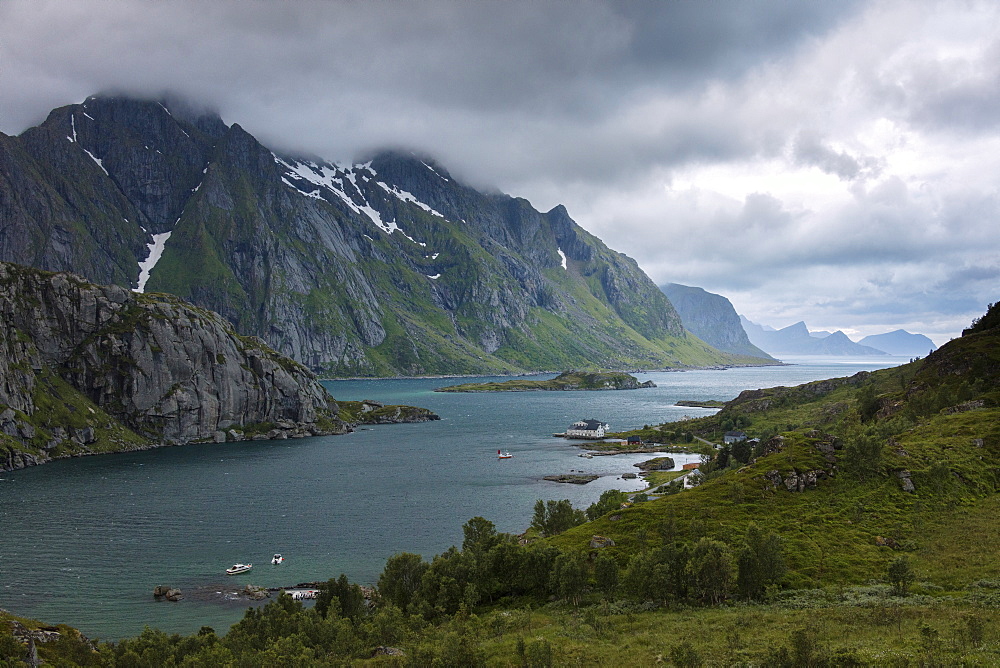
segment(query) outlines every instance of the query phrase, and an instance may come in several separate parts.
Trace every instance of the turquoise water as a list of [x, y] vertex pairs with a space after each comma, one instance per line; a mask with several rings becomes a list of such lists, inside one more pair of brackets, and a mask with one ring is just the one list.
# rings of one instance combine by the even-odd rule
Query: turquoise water
[[[620, 430], [714, 413], [710, 410], [673, 406], [680, 399], [731, 399], [744, 389], [789, 385], [900, 364], [905, 358], [801, 359], [793, 366], [635, 374], [642, 380], [654, 380], [658, 388], [620, 392], [555, 392], [480, 394], [434, 393], [433, 388], [464, 380], [432, 379], [333, 381], [326, 383], [335, 398], [421, 405], [440, 414], [441, 422], [366, 428], [344, 436], [282, 441], [194, 445], [135, 453], [73, 459], [0, 475], [0, 607], [25, 616], [76, 626], [92, 638], [110, 639], [137, 634], [146, 625], [189, 634], [208, 624], [221, 633], [241, 617], [247, 605], [228, 596], [242, 585], [285, 586], [347, 574], [353, 582], [374, 583], [387, 557], [404, 550], [430, 557], [462, 541], [461, 524], [477, 514], [492, 520], [501, 531], [520, 532], [528, 525], [536, 499], [569, 499], [579, 508], [590, 504], [606, 489], [640, 490], [642, 483], [619, 477], [649, 455], [579, 458], [580, 449], [552, 436], [580, 418], [598, 418]], [[541, 477], [573, 470], [600, 474], [602, 478], [583, 486], [546, 482]], [[154, 601], [150, 592], [158, 583], [182, 588], [188, 598], [178, 603]], [[224, 569], [236, 562], [254, 563], [251, 573], [227, 578]], [[280, 567], [268, 564], [274, 551], [287, 558]], [[496, 449], [512, 452], [513, 459], [497, 461]]]

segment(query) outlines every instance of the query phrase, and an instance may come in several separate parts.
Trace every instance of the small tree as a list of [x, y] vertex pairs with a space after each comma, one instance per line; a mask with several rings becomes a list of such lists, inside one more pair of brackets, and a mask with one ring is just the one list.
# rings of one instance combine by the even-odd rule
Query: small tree
[[909, 587], [915, 578], [915, 575], [906, 556], [900, 556], [891, 563], [888, 568], [888, 581], [892, 586], [894, 594], [900, 596], [907, 596]]
[[562, 553], [555, 560], [552, 573], [553, 588], [558, 597], [568, 600], [575, 606], [579, 605], [586, 583], [586, 568], [580, 555], [569, 553]]
[[573, 508], [571, 502], [567, 499], [556, 501], [552, 500], [544, 501], [539, 499], [534, 506], [534, 512], [531, 527], [536, 529], [546, 536], [552, 536], [585, 522], [586, 518], [584, 511]]
[[602, 493], [598, 501], [587, 508], [586, 515], [588, 519], [593, 520], [615, 510], [619, 510], [622, 504], [628, 500], [628, 494], [619, 490], [610, 489]]
[[315, 607], [322, 617], [327, 617], [332, 612], [337, 615], [356, 621], [367, 612], [367, 606], [362, 591], [358, 585], [350, 583], [345, 575], [341, 574], [338, 579], [331, 579], [320, 586]]
[[690, 641], [686, 640], [673, 647], [670, 652], [670, 658], [673, 665], [685, 668], [695, 668], [702, 665], [702, 658]]
[[884, 441], [875, 434], [868, 431], [857, 431], [845, 439], [845, 444], [843, 450], [844, 466], [852, 475], [861, 480], [867, 480], [876, 474], [881, 463]]
[[880, 406], [877, 394], [874, 385], [869, 384], [861, 388], [857, 393], [859, 417], [862, 422], [869, 422], [875, 417]]
[[733, 562], [730, 550], [724, 543], [703, 537], [693, 548], [687, 569], [691, 590], [695, 597], [705, 603], [714, 604], [720, 603], [728, 596], [733, 580]]
[[382, 596], [397, 606], [401, 610], [405, 611], [410, 604], [421, 583], [421, 579], [429, 566], [420, 555], [405, 552], [394, 555], [388, 559], [378, 581], [378, 590]]
[[750, 524], [747, 531], [746, 543], [738, 557], [737, 589], [741, 597], [748, 599], [759, 599], [765, 592], [768, 586], [780, 582], [787, 570], [784, 559], [780, 537], [772, 532], [766, 535], [754, 524]]
[[463, 527], [464, 539], [462, 545], [462, 550], [478, 556], [488, 551], [501, 540], [501, 536], [497, 533], [494, 523], [479, 516], [470, 519]]
[[619, 578], [619, 571], [616, 561], [605, 554], [599, 553], [594, 561], [594, 569], [595, 583], [598, 590], [608, 597], [612, 596], [618, 588]]

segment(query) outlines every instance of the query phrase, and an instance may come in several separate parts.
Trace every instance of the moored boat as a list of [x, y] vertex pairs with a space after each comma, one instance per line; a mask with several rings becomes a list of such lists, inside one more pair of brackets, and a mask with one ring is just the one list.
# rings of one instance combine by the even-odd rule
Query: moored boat
[[247, 572], [252, 569], [252, 564], [247, 564], [237, 563], [230, 568], [226, 569], [226, 575], [235, 575]]
[[275, 553], [272, 558], [271, 563], [277, 565], [277, 564], [281, 564], [284, 560], [283, 556], [279, 553]]
[[500, 459], [507, 459], [512, 458], [512, 454], [508, 452], [502, 452], [502, 451], [498, 449], [497, 454], [497, 458]]

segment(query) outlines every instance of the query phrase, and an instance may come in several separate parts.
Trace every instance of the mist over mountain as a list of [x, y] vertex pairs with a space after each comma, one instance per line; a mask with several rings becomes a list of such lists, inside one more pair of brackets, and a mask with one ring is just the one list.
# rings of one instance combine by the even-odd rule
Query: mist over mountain
[[222, 315], [242, 333], [258, 335], [274, 348], [323, 374], [346, 376], [519, 372], [573, 367], [638, 368], [761, 362], [715, 350], [686, 334], [675, 308], [632, 259], [614, 251], [576, 224], [562, 205], [540, 213], [524, 199], [477, 190], [459, 182], [433, 160], [405, 152], [383, 151], [361, 165], [344, 166], [271, 151], [237, 124], [228, 125], [196, 104], [115, 97], [89, 97], [85, 102], [52, 110], [45, 122], [15, 137], [0, 136], [0, 208], [0, 258], [49, 270], [72, 270], [95, 282], [148, 291], [169, 292]]

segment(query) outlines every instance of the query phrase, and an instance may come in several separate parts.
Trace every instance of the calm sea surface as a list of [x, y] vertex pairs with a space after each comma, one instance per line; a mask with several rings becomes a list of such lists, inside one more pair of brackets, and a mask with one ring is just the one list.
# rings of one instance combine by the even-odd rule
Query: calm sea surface
[[[536, 499], [568, 499], [584, 509], [606, 489], [638, 490], [644, 483], [619, 477], [648, 455], [579, 458], [580, 449], [552, 436], [580, 418], [597, 418], [620, 430], [710, 414], [715, 410], [675, 407], [679, 399], [731, 399], [744, 389], [791, 385], [905, 363], [898, 357], [833, 358], [797, 358], [791, 366], [637, 374], [641, 381], [653, 380], [659, 387], [637, 391], [464, 394], [434, 393], [434, 388], [467, 380], [435, 379], [336, 381], [325, 383], [336, 398], [422, 406], [439, 413], [441, 422], [371, 427], [343, 436], [267, 442], [181, 446], [138, 453], [81, 458], [0, 475], [0, 608], [53, 623], [69, 623], [93, 638], [114, 639], [139, 633], [145, 625], [189, 634], [208, 624], [221, 633], [242, 616], [247, 604], [232, 600], [231, 593], [244, 585], [285, 586], [347, 574], [352, 581], [374, 584], [388, 556], [404, 550], [430, 557], [462, 541], [461, 525], [477, 514], [492, 520], [501, 531], [520, 532], [528, 525]], [[585, 486], [542, 481], [546, 475], [574, 471], [597, 473], [603, 477]], [[154, 601], [151, 592], [159, 583], [181, 588], [188, 598], [178, 603]], [[227, 578], [223, 570], [237, 561], [254, 563], [251, 573]], [[274, 551], [287, 558], [279, 567], [268, 563]], [[513, 459], [497, 461], [497, 448], [513, 452]], [[675, 456], [678, 465], [695, 457]]]

